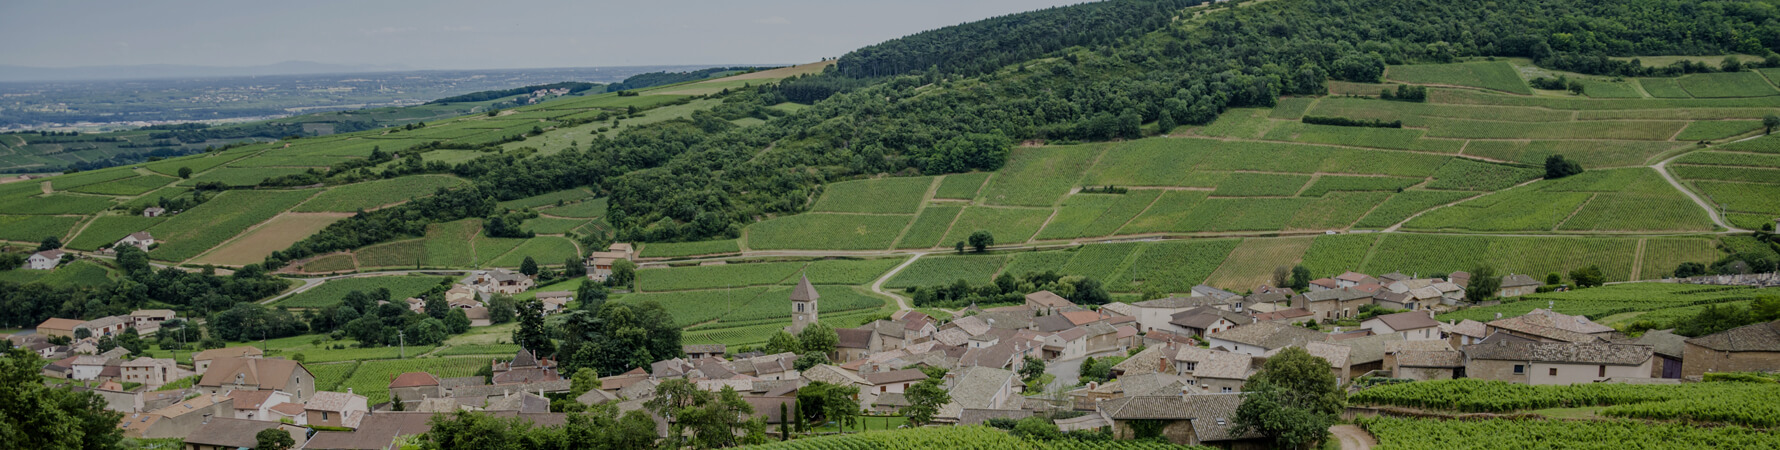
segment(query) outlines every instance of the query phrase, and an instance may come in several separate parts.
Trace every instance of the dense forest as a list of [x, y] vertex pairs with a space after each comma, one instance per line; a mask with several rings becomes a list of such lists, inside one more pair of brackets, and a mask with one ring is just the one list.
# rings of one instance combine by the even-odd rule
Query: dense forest
[[238, 303], [249, 303], [277, 294], [288, 286], [285, 281], [269, 274], [256, 265], [250, 265], [227, 276], [217, 276], [210, 272], [190, 272], [175, 268], [156, 269], [150, 265], [147, 254], [131, 246], [119, 246], [116, 260], [123, 277], [95, 288], [79, 287], [54, 287], [39, 283], [22, 284], [0, 281], [0, 327], [13, 328], [34, 326], [51, 317], [90, 319], [113, 315], [128, 314], [134, 310], [164, 305], [194, 312], [195, 316], [230, 309]]
[[[1325, 80], [1377, 81], [1388, 64], [1452, 61], [1463, 57], [1524, 56], [1566, 65], [1618, 55], [1747, 53], [1767, 55], [1780, 44], [1780, 13], [1774, 0], [1749, 0], [1703, 3], [1676, 0], [1560, 1], [1274, 0], [1235, 7], [1229, 3], [1182, 10], [1178, 0], [1115, 0], [1006, 16], [917, 34], [850, 53], [824, 73], [718, 95], [724, 102], [713, 111], [625, 131], [612, 138], [595, 137], [582, 147], [548, 156], [527, 157], [523, 151], [491, 155], [452, 167], [451, 172], [474, 180], [480, 192], [502, 201], [585, 185], [610, 194], [609, 220], [620, 240], [675, 241], [737, 237], [742, 226], [766, 217], [803, 212], [817, 185], [872, 174], [932, 174], [998, 169], [1016, 140], [1089, 141], [1140, 137], [1143, 123], [1205, 124], [1230, 107], [1272, 106], [1280, 95], [1322, 93]], [[338, 238], [331, 232], [357, 227], [354, 220], [341, 222], [292, 249]], [[814, 106], [793, 114], [761, 111], [784, 100], [810, 103]], [[766, 124], [742, 129], [726, 120], [768, 116]], [[426, 220], [421, 212], [402, 212], [405, 220]]]
[[549, 84], [534, 85], [508, 89], [483, 91], [437, 99], [426, 104], [442, 104], [486, 101], [506, 97], [530, 93], [538, 90], [567, 89], [569, 93], [576, 93], [590, 90], [601, 86], [600, 84], [583, 82], [562, 82]]
[[608, 85], [605, 92], [613, 92], [637, 89], [706, 79], [718, 74], [729, 72], [750, 71], [763, 69], [755, 67], [715, 67], [685, 72], [669, 72], [665, 71], [645, 73], [628, 77], [621, 82]]

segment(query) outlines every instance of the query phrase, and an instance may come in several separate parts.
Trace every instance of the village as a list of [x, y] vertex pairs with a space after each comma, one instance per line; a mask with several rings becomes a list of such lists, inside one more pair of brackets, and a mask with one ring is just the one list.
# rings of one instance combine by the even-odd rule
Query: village
[[[1584, 317], [1538, 307], [1521, 316], [1442, 322], [1434, 314], [1472, 306], [1465, 296], [1471, 275], [1460, 271], [1437, 278], [1350, 272], [1310, 281], [1304, 292], [1262, 284], [1246, 296], [1200, 284], [1186, 296], [1083, 306], [1047, 290], [1027, 294], [1020, 305], [966, 308], [949, 321], [908, 309], [854, 328], [833, 329], [817, 359], [781, 348], [739, 349], [707, 344], [684, 344], [681, 355], [621, 373], [599, 373], [597, 388], [575, 388], [574, 373], [561, 373], [558, 362], [527, 349], [489, 362], [486, 376], [444, 377], [428, 372], [402, 373], [388, 380], [389, 402], [373, 403], [363, 394], [316, 390], [316, 376], [302, 362], [271, 356], [257, 346], [224, 347], [194, 353], [188, 366], [171, 359], [130, 356], [122, 346], [99, 352], [103, 341], [124, 335], [153, 336], [165, 321], [180, 320], [172, 310], [146, 310], [90, 320], [51, 318], [28, 334], [8, 335], [7, 340], [46, 359], [41, 375], [102, 397], [106, 408], [125, 414], [118, 426], [128, 438], [181, 439], [187, 449], [252, 447], [262, 430], [285, 430], [301, 449], [385, 449], [406, 436], [425, 433], [434, 414], [471, 410], [527, 419], [539, 426], [561, 425], [568, 418], [552, 397], [650, 414], [659, 436], [669, 436], [672, 420], [647, 406], [665, 383], [682, 383], [710, 392], [734, 390], [773, 431], [790, 424], [802, 388], [851, 387], [859, 418], [929, 416], [928, 426], [996, 424], [1043, 416], [1061, 431], [1106, 430], [1119, 439], [1133, 439], [1144, 424], [1162, 422], [1161, 436], [1173, 444], [1265, 449], [1267, 440], [1253, 431], [1236, 434], [1234, 418], [1248, 379], [1279, 352], [1297, 348], [1324, 361], [1342, 389], [1352, 392], [1379, 381], [1408, 382], [1470, 378], [1528, 385], [1605, 383], [1666, 384], [1696, 382], [1710, 372], [1780, 371], [1780, 322], [1758, 323], [1692, 339], [1657, 329], [1635, 337]], [[532, 290], [532, 277], [495, 268], [471, 273], [444, 294], [451, 307], [464, 310], [474, 326], [489, 325], [488, 297]], [[794, 342], [831, 329], [821, 324], [821, 293], [803, 276], [782, 303], [793, 319], [782, 335]], [[605, 280], [615, 261], [636, 258], [630, 244], [617, 244], [587, 257], [587, 279]], [[1545, 284], [1526, 274], [1502, 275], [1495, 303], [1532, 293]], [[535, 292], [545, 315], [562, 313], [576, 300], [573, 291]], [[923, 383], [946, 392], [944, 403], [924, 405]], [[197, 381], [176, 389], [160, 388], [192, 375]], [[425, 302], [413, 297], [402, 306], [420, 312]]]

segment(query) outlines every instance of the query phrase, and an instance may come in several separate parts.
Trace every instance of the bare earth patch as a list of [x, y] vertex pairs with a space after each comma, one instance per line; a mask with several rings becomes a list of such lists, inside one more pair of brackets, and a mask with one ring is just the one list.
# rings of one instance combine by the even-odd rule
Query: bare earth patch
[[250, 230], [217, 248], [194, 259], [191, 263], [239, 266], [262, 262], [266, 256], [275, 251], [286, 249], [292, 244], [317, 232], [329, 225], [346, 217], [350, 217], [353, 213], [282, 213], [258, 227]]

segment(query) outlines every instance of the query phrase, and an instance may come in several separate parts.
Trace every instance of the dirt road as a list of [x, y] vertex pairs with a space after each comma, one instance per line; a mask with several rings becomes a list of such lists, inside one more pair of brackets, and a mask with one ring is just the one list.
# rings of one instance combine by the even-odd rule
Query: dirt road
[[1373, 436], [1358, 427], [1354, 425], [1337, 425], [1330, 428], [1330, 431], [1339, 442], [1340, 446], [1343, 450], [1369, 450], [1377, 443]]

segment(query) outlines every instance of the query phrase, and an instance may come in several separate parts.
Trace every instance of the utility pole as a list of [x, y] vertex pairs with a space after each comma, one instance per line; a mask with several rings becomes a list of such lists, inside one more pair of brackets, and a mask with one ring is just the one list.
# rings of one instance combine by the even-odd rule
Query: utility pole
[[398, 330], [399, 350], [399, 359], [405, 359], [405, 338], [402, 331]]

